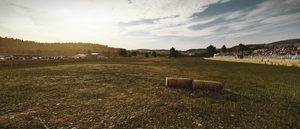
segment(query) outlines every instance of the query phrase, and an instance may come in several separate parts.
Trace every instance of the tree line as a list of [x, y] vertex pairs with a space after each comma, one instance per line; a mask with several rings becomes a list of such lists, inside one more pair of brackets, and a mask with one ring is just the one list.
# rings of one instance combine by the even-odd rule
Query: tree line
[[[172, 57], [188, 57], [188, 55], [184, 55], [173, 47], [171, 47], [169, 54], [163, 54], [154, 52], [156, 51], [150, 52], [146, 52], [132, 51], [124, 49], [118, 48], [109, 47], [106, 45], [95, 44], [89, 43], [84, 43], [80, 42], [74, 43], [69, 42], [65, 43], [43, 43], [18, 39], [8, 38], [6, 37], [4, 38], [0, 36], [0, 53], [4, 54], [37, 54], [44, 57], [49, 56], [73, 56], [77, 54], [100, 53], [107, 57], [135, 57], [138, 55], [143, 55], [146, 57], [167, 57], [165, 56]], [[224, 52], [237, 52], [246, 50], [250, 53], [257, 49], [263, 49], [261, 48], [270, 49], [278, 48], [278, 46], [272, 45], [274, 46], [267, 45], [269, 46], [259, 45], [250, 48], [250, 47], [241, 43], [239, 45], [231, 48], [227, 48], [224, 44], [221, 49], [216, 49], [216, 46], [210, 45], [206, 48], [206, 52], [196, 53], [190, 57], [210, 57], [217, 53]], [[293, 44], [291, 45], [286, 45], [285, 47], [295, 48], [298, 47]]]
[[133, 51], [129, 51], [125, 49], [122, 49], [118, 51], [119, 55], [119, 56], [124, 57], [136, 57], [138, 55], [143, 55], [147, 58], [148, 57], [150, 57], [150, 55], [155, 58], [155, 57], [159, 56], [163, 56], [161, 54], [157, 54], [154, 50], [151, 54], [151, 52], [145, 52]]
[[102, 53], [106, 56], [112, 57], [115, 56], [115, 57], [119, 56], [118, 51], [122, 49], [121, 48], [117, 48], [109, 47], [106, 45], [95, 44], [89, 43], [84, 43], [80, 42], [74, 43], [69, 42], [65, 43], [43, 43], [18, 39], [8, 38], [6, 37], [4, 38], [0, 36], [0, 53], [13, 54], [37, 54], [40, 56], [45, 56], [43, 57], [50, 56], [73, 56], [77, 54], [87, 54], [88, 51], [91, 51], [93, 53]]

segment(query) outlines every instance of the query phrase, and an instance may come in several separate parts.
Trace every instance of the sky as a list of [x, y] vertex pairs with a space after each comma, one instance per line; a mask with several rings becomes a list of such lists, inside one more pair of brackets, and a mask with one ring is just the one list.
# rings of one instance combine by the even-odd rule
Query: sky
[[58, 42], [72, 42], [95, 43], [109, 46], [110, 47], [123, 48], [131, 50], [136, 49], [169, 49], [173, 47], [178, 50], [184, 50], [201, 48], [205, 48], [211, 44], [220, 49], [224, 44], [227, 48], [240, 44], [250, 44], [269, 43], [282, 40], [299, 38], [300, 34], [300, 0], [0, 0], [0, 37], [9, 37], [32, 41], [49, 43]]

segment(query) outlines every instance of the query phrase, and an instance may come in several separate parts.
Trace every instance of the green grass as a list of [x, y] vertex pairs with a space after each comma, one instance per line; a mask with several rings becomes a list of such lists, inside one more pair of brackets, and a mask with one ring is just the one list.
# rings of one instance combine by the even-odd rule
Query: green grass
[[[151, 60], [133, 59], [70, 63], [30, 65], [7, 67], [0, 67], [0, 128], [44, 128], [45, 124], [49, 128], [70, 128], [74, 127], [81, 128], [93, 127], [98, 128], [167, 128], [171, 127], [190, 128], [299, 128], [300, 112], [300, 68], [231, 62], [204, 60], [200, 58], [185, 58], [181, 59], [161, 59], [159, 63], [151, 63]], [[226, 88], [218, 92], [177, 88], [169, 88], [164, 86], [164, 78], [169, 76], [218, 81], [222, 82]]]

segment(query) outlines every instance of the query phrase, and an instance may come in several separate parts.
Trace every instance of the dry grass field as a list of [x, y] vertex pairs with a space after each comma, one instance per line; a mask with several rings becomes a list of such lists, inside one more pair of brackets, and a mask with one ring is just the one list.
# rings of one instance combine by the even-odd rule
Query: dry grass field
[[[300, 109], [299, 96], [299, 68], [293, 67], [283, 67], [273, 70], [277, 66], [212, 61], [199, 58], [177, 59], [152, 58], [148, 59], [137, 59], [109, 60], [94, 62], [66, 63], [13, 66], [0, 67], [0, 128], [106, 128], [218, 128], [299, 128]], [[223, 90], [217, 92], [179, 88], [170, 88], [165, 86], [165, 77], [177, 77], [218, 81], [222, 82], [226, 86]], [[280, 73], [283, 77], [276, 75], [265, 77], [272, 72]], [[262, 75], [254, 72], [264, 72]]]

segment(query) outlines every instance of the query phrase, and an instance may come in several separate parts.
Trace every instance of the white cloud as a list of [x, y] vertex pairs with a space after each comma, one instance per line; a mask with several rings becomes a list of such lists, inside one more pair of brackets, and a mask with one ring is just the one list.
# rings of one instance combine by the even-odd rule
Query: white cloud
[[300, 13], [296, 13], [294, 14], [286, 15], [274, 17], [269, 18], [262, 21], [259, 23], [267, 23], [282, 22], [289, 21], [293, 20], [298, 19], [300, 18]]
[[[207, 17], [204, 19], [200, 19], [196, 22], [190, 18], [180, 16], [176, 17], [169, 17], [162, 19], [156, 20], [154, 23], [156, 24], [146, 25], [144, 24], [142, 25], [130, 27], [127, 28], [128, 31], [146, 31], [154, 35], [159, 36], [173, 36], [196, 37], [201, 36], [204, 38], [209, 39], [232, 38], [243, 37], [243, 36], [255, 34], [260, 32], [264, 29], [270, 28], [272, 26], [262, 26], [257, 23], [261, 22], [261, 21], [265, 22], [269, 22], [273, 21], [277, 19], [290, 19], [294, 16], [294, 19], [296, 15], [291, 16], [276, 17], [268, 19], [265, 17], [270, 17], [277, 14], [288, 6], [281, 6], [282, 1], [278, 0], [271, 0], [262, 3], [258, 5], [255, 9], [250, 11], [250, 12], [246, 9], [233, 12], [226, 13], [211, 17]], [[228, 22], [221, 22], [214, 25], [210, 27], [202, 28], [202, 30], [197, 31], [188, 29], [188, 27], [195, 25], [199, 25], [211, 22], [219, 18], [223, 18], [226, 20], [231, 20]], [[258, 25], [246, 30], [242, 30], [248, 27], [254, 25]], [[220, 31], [216, 31], [221, 28], [225, 28], [222, 31], [223, 34], [220, 33]], [[228, 34], [223, 35], [227, 32], [231, 32]], [[234, 32], [238, 31], [240, 32], [235, 33], [231, 33]]]
[[287, 0], [285, 1], [281, 4], [285, 4], [292, 5], [299, 4], [300, 2], [299, 0]]
[[[77, 4], [72, 4], [67, 6], [66, 9], [69, 9], [76, 17], [83, 16], [80, 12], [84, 12], [84, 14], [95, 14], [93, 20], [97, 19], [101, 19], [101, 21], [112, 22], [124, 22], [137, 21], [143, 19], [153, 19], [170, 18], [176, 16], [184, 17], [188, 17], [197, 12], [201, 12], [206, 9], [208, 5], [220, 2], [222, 0], [203, 0], [199, 1], [193, 0], [184, 0], [186, 1], [178, 0], [131, 0], [130, 5], [127, 0], [120, 0], [98, 1], [93, 1], [88, 4], [90, 0], [80, 0], [87, 2], [83, 3], [79, 1], [73, 3], [79, 3]], [[82, 7], [86, 5], [88, 7]], [[82, 9], [87, 9], [83, 11]], [[58, 7], [61, 8], [63, 7]]]
[[194, 25], [198, 25], [208, 23], [213, 21], [217, 18], [215, 17], [209, 19], [205, 19], [197, 21], [191, 21], [191, 18], [175, 17], [176, 18], [172, 18], [160, 19], [154, 22], [156, 24], [143, 24], [135, 26], [132, 26], [126, 27], [127, 33], [129, 32], [136, 31], [144, 31], [148, 32], [153, 35], [160, 36], [179, 36], [192, 37], [210, 35], [214, 30], [218, 29], [218, 26], [215, 26], [207, 28], [203, 30], [197, 30], [199, 31], [194, 30], [190, 30], [189, 27]]
[[[264, 16], [272, 15], [278, 13], [279, 10], [278, 9], [281, 2], [281, 0], [269, 0], [267, 1], [262, 3], [258, 5], [258, 7], [250, 12], [245, 16], [245, 18], [250, 19], [254, 17], [265, 15]], [[274, 11], [269, 11], [272, 10]]]
[[[132, 0], [130, 5], [127, 0], [111, 0], [107, 1], [83, 0], [68, 1], [54, 0], [49, 1], [45, 0], [29, 0], [25, 1], [21, 0], [12, 0], [10, 1], [3, 1], [1, 7], [12, 6], [9, 8], [1, 8], [0, 16], [4, 16], [8, 18], [5, 22], [3, 20], [0, 24], [8, 27], [9, 28], [13, 28], [16, 24], [15, 22], [21, 22], [20, 27], [27, 27], [39, 31], [43, 30], [46, 32], [40, 32], [46, 34], [52, 33], [52, 35], [58, 35], [59, 39], [64, 39], [73, 37], [75, 38], [98, 34], [96, 35], [111, 37], [123, 35], [124, 33], [132, 31], [148, 31], [153, 34], [160, 35], [168, 35], [173, 33], [178, 36], [186, 36], [190, 33], [194, 36], [206, 34], [208, 32], [200, 32], [189, 30], [183, 27], [175, 27], [178, 25], [194, 25], [189, 21], [191, 20], [190, 16], [195, 13], [204, 11], [209, 5], [221, 2], [228, 2], [228, 0], [203, 0], [199, 1], [193, 0], [184, 0], [186, 1], [178, 0]], [[119, 31], [117, 23], [124, 22], [137, 21], [143, 19], [157, 19], [154, 25], [143, 25], [127, 28], [127, 31], [123, 32]], [[9, 15], [2, 14], [1, 12], [7, 12], [7, 10], [15, 12], [14, 17], [9, 17]]]
[[155, 30], [149, 31], [153, 34], [159, 36], [179, 36], [192, 37], [203, 36], [211, 34], [210, 30], [206, 29], [204, 30], [196, 31], [188, 29], [187, 28], [186, 26], [181, 26], [183, 27], [175, 27], [162, 29], [158, 30]]
[[261, 31], [249, 31], [251, 32], [247, 32], [233, 33], [225, 35], [224, 35], [221, 37], [228, 38], [235, 38], [244, 36], [254, 34], [259, 32]]
[[226, 20], [234, 19], [239, 17], [243, 15], [244, 13], [241, 11], [237, 11], [235, 12], [230, 12], [229, 15], [226, 16], [225, 19]]
[[[126, 0], [74, 0], [72, 1], [66, 0], [0, 0], [0, 33], [9, 37], [13, 37], [39, 41], [50, 42], [54, 40], [64, 42], [69, 41], [80, 42], [95, 42], [105, 44], [112, 44], [117, 47], [125, 47], [117, 43], [133, 43], [137, 44], [145, 42], [150, 43], [157, 43], [163, 39], [167, 41], [166, 37], [161, 38], [158, 36], [180, 36], [179, 38], [195, 39], [195, 37], [209, 39], [232, 38], [241, 37], [258, 33], [262, 30], [290, 23], [289, 21], [299, 22], [300, 14], [287, 15], [279, 16], [285, 11], [298, 8], [299, 0], [269, 0], [257, 5], [255, 9], [249, 11], [249, 8], [245, 9], [209, 17], [191, 17], [193, 14], [202, 12], [208, 8], [210, 4], [222, 4], [231, 0], [131, 0], [131, 3]], [[117, 23], [123, 22], [142, 21], [136, 23], [141, 23], [146, 20], [152, 20], [155, 24], [142, 24], [127, 26], [123, 26]], [[144, 36], [139, 37], [132, 35], [132, 32], [143, 32]], [[212, 22], [216, 21], [214, 25], [210, 26], [200, 26], [203, 24]], [[190, 30], [194, 26], [201, 27], [201, 30]], [[249, 25], [254, 27], [249, 29]], [[269, 23], [267, 24], [258, 24], [260, 23]]]
[[222, 0], [221, 3], [225, 3], [230, 1], [232, 0]]

